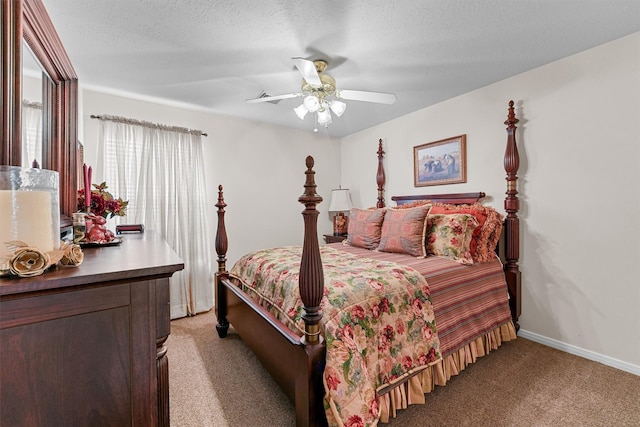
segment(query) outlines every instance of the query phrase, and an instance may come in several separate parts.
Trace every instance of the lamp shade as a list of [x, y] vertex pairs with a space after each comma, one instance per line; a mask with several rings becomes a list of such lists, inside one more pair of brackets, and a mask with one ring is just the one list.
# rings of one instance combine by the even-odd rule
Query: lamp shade
[[316, 96], [310, 95], [306, 97], [305, 97], [303, 101], [304, 106], [306, 107], [308, 111], [313, 112], [317, 112], [320, 107], [320, 102], [319, 100]]
[[331, 102], [330, 107], [331, 111], [338, 117], [339, 117], [343, 114], [346, 109], [346, 105], [345, 103], [340, 101], [335, 100]]
[[331, 200], [329, 208], [329, 212], [349, 212], [353, 206], [350, 195], [348, 189], [340, 189], [342, 188], [332, 190]]
[[294, 109], [294, 110], [297, 116], [302, 120], [303, 120], [306, 115], [309, 111], [304, 104], [302, 104], [295, 108]]
[[330, 124], [332, 121], [331, 114], [329, 109], [323, 109], [317, 111], [317, 119], [319, 124]]

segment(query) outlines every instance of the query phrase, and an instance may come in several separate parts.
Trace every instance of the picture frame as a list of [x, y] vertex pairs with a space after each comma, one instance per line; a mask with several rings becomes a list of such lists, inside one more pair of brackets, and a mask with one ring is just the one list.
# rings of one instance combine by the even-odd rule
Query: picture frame
[[420, 145], [414, 147], [414, 186], [417, 187], [461, 183], [465, 183], [467, 179], [466, 174], [466, 134], [453, 137]]

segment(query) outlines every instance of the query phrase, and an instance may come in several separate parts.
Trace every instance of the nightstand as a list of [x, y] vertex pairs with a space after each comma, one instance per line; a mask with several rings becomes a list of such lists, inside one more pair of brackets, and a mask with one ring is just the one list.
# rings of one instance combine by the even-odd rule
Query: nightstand
[[324, 234], [323, 236], [326, 243], [339, 243], [346, 239], [348, 237], [346, 236], [337, 236], [330, 234]]

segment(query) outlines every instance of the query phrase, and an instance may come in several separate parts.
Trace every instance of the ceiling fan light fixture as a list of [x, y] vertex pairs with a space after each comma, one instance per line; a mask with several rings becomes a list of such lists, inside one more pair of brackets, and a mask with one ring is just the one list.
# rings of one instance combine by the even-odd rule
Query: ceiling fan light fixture
[[314, 95], [310, 95], [306, 97], [305, 96], [303, 103], [303, 104], [307, 109], [310, 112], [317, 112], [320, 107], [320, 103], [319, 99], [315, 96]]
[[317, 112], [318, 123], [321, 124], [327, 125], [331, 123], [332, 121], [331, 113], [329, 109], [322, 109]]
[[346, 108], [346, 103], [337, 100], [333, 100], [330, 104], [330, 108], [333, 113], [338, 117], [342, 117], [340, 116], [345, 112]]
[[306, 115], [309, 111], [307, 108], [304, 104], [300, 104], [298, 107], [294, 108], [294, 111], [298, 117], [303, 121]]
[[318, 131], [318, 123], [326, 128], [332, 123], [332, 114], [339, 118], [344, 114], [347, 104], [341, 100], [358, 101], [383, 104], [392, 104], [397, 101], [395, 94], [389, 93], [361, 91], [362, 90], [337, 89], [335, 80], [331, 75], [326, 74], [327, 62], [323, 60], [317, 60], [313, 61], [299, 57], [292, 57], [292, 61], [302, 76], [300, 92], [277, 95], [269, 95], [263, 92], [256, 98], [245, 100], [249, 103], [276, 102], [284, 99], [297, 98], [302, 98], [302, 104], [292, 109], [302, 121], [310, 112], [315, 122], [314, 132]]

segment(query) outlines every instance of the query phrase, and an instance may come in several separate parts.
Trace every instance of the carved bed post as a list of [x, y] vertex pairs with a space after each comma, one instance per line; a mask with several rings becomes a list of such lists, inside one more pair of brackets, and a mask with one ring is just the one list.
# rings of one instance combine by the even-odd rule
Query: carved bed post
[[516, 330], [520, 328], [517, 321], [521, 311], [521, 274], [518, 267], [519, 251], [519, 219], [517, 215], [519, 208], [519, 203], [517, 187], [517, 174], [519, 167], [519, 157], [515, 135], [517, 127], [515, 125], [520, 121], [515, 117], [514, 106], [512, 99], [509, 103], [508, 119], [504, 122], [507, 127], [507, 144], [504, 159], [504, 166], [506, 173], [507, 188], [504, 206], [507, 213], [505, 221], [505, 273], [510, 295], [510, 306], [513, 319]]
[[317, 233], [317, 220], [319, 213], [315, 206], [324, 200], [316, 192], [316, 186], [314, 178], [315, 173], [312, 169], [314, 165], [314, 158], [307, 155], [306, 162], [307, 168], [306, 172], [305, 193], [297, 200], [306, 206], [302, 213], [304, 220], [304, 239], [300, 269], [299, 284], [300, 295], [304, 306], [304, 313], [302, 317], [305, 323], [305, 341], [310, 344], [319, 342], [319, 323], [322, 317], [320, 306], [324, 290], [324, 278]]
[[377, 153], [378, 155], [378, 167], [376, 176], [376, 180], [378, 187], [378, 194], [376, 207], [381, 208], [385, 207], [384, 195], [385, 175], [383, 164], [383, 157], [385, 153], [382, 148], [382, 139], [379, 139], [379, 145]]
[[218, 202], [216, 203], [218, 220], [215, 242], [215, 248], [218, 256], [217, 260], [218, 266], [218, 270], [215, 276], [216, 304], [215, 302], [217, 321], [216, 330], [221, 338], [226, 337], [229, 327], [229, 323], [226, 317], [226, 306], [227, 308], [226, 294], [219, 283], [220, 277], [228, 278], [228, 273], [226, 270], [226, 255], [228, 248], [228, 241], [224, 218], [226, 205], [223, 194], [223, 186], [219, 184], [218, 191]]
[[217, 261], [218, 265], [218, 272], [226, 272], [226, 254], [228, 247], [228, 240], [226, 232], [225, 221], [224, 221], [226, 202], [225, 204], [223, 193], [223, 186], [219, 184], [218, 191], [218, 201], [215, 205], [218, 209], [217, 213], [218, 217], [218, 223], [215, 243], [215, 247], [218, 257]]

